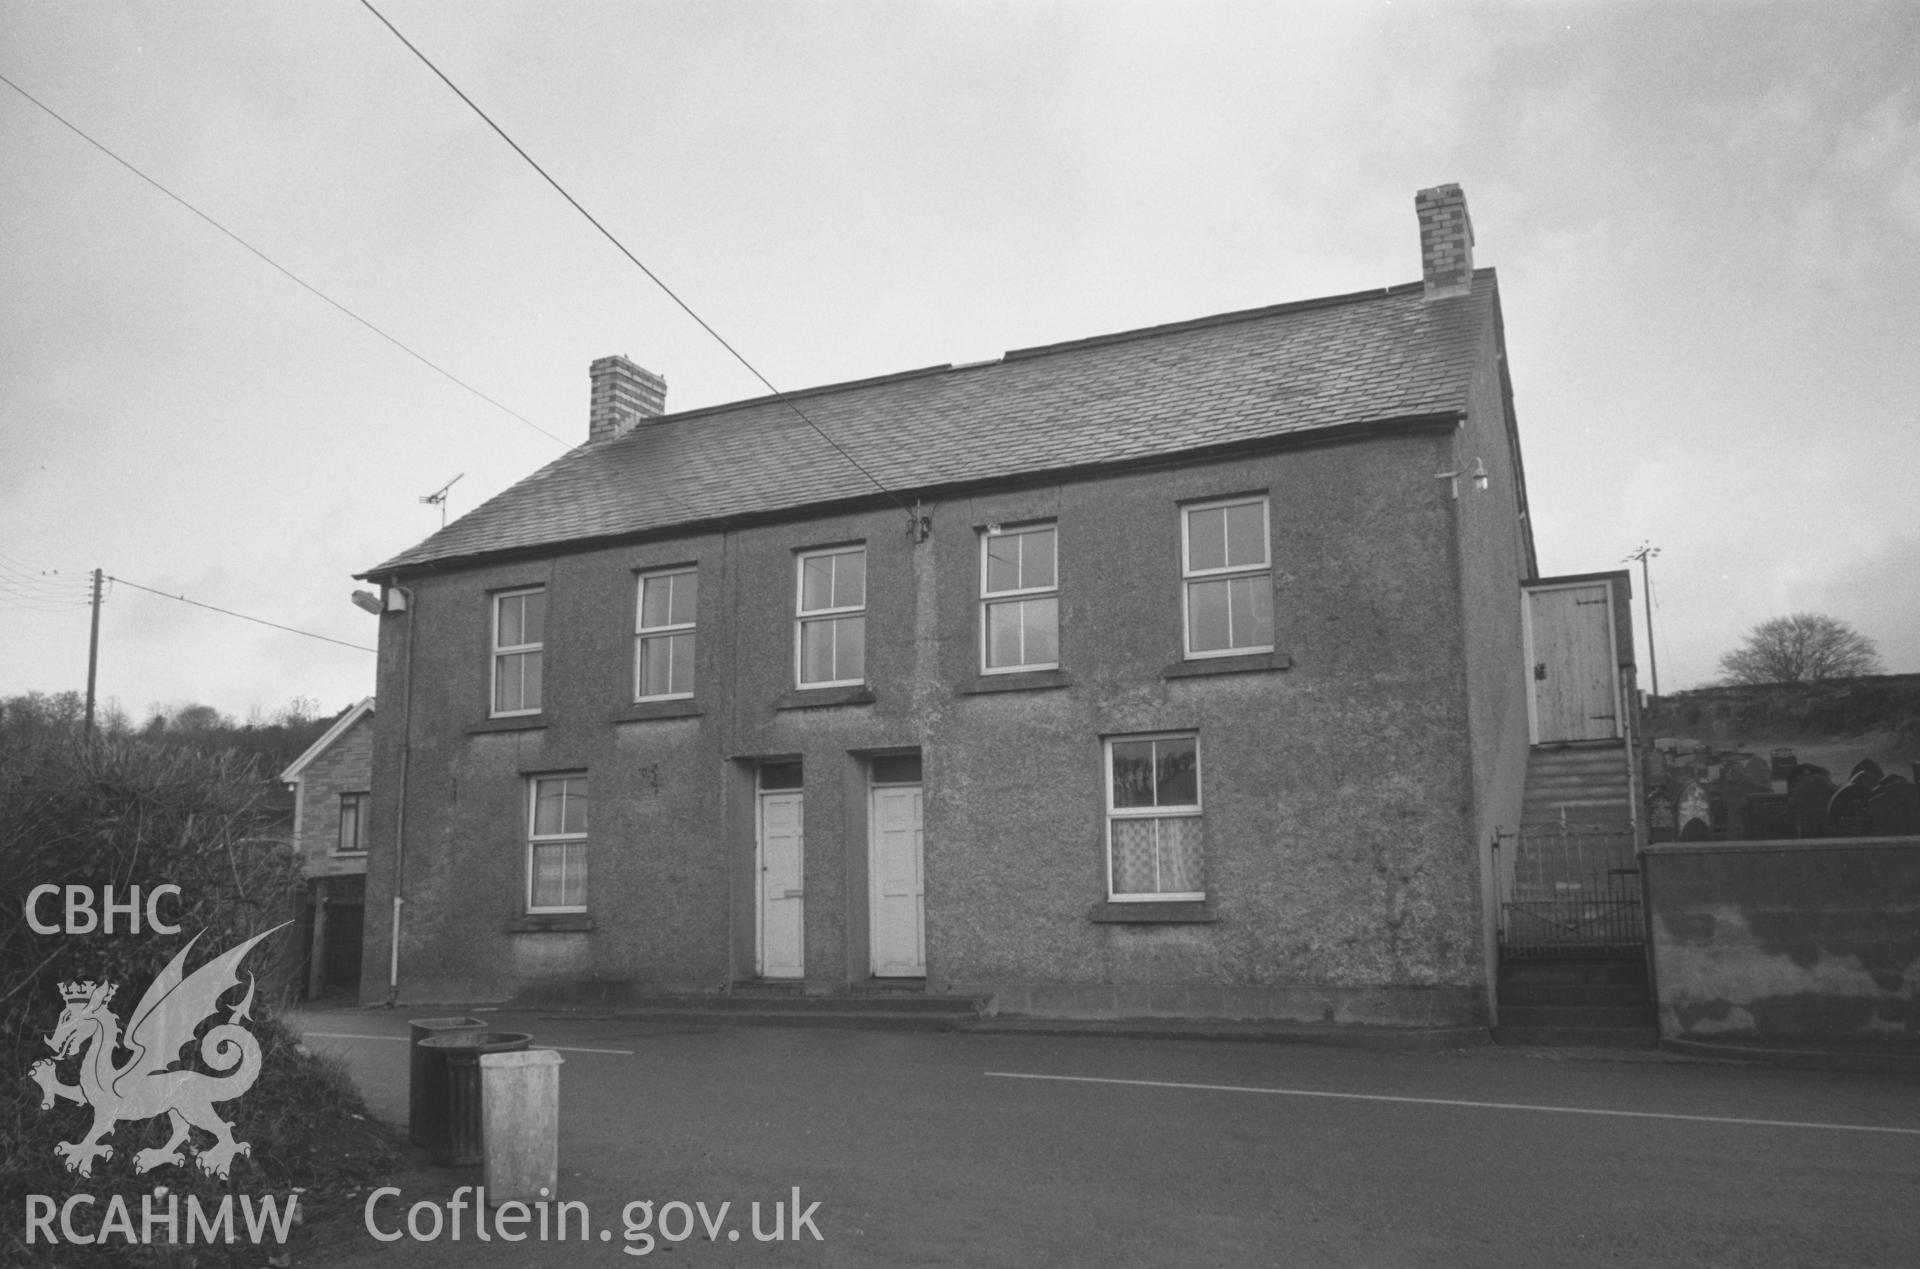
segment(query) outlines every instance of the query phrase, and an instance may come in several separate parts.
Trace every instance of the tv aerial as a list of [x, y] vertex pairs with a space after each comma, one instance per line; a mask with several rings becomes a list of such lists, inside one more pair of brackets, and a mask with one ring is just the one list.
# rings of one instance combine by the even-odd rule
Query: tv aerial
[[423, 504], [436, 505], [440, 508], [441, 516], [441, 527], [444, 528], [446, 523], [446, 506], [449, 490], [465, 475], [464, 471], [453, 478], [434, 492], [420, 497], [419, 502]]

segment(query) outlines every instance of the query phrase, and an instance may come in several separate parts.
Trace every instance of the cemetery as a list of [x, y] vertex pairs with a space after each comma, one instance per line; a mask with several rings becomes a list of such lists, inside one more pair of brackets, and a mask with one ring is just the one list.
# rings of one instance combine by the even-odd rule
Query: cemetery
[[1755, 1045], [1789, 1053], [1841, 1048], [1859, 1059], [1897, 1061], [1920, 1044], [1920, 802], [1915, 676], [1879, 676], [1848, 682], [1702, 690], [1653, 703], [1648, 720], [1655, 728], [1696, 730], [1713, 740], [1657, 738], [1641, 754], [1648, 840], [1642, 858], [1661, 1034], [1670, 1047], [1725, 1055], [1728, 1045]]
[[1840, 777], [1824, 766], [1800, 760], [1794, 748], [1775, 748], [1764, 755], [1693, 740], [1661, 738], [1645, 752], [1648, 841], [1746, 841], [1920, 835], [1920, 770], [1886, 770], [1872, 757], [1861, 757]]

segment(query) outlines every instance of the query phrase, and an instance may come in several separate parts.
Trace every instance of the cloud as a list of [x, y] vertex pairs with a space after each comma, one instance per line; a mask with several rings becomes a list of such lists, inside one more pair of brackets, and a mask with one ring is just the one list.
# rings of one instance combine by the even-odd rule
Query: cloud
[[1872, 108], [1841, 121], [1833, 136], [1830, 156], [1809, 177], [1794, 220], [1789, 260], [1796, 278], [1803, 284], [1830, 278], [1852, 293], [1882, 286], [1889, 266], [1898, 260], [1910, 264], [1920, 253], [1920, 106], [1907, 91], [1890, 94]]
[[1887, 538], [1854, 557], [1834, 562], [1808, 582], [1809, 607], [1845, 621], [1876, 642], [1890, 672], [1920, 672], [1920, 533], [1907, 533]]

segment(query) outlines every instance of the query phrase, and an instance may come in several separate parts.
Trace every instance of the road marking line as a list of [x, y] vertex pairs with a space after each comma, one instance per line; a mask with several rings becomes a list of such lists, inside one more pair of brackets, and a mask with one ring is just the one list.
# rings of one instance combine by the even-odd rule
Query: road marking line
[[982, 1073], [987, 1077], [1192, 1090], [1266, 1094], [1284, 1096], [1555, 1113], [1789, 1128], [1804, 1128], [1920, 1136], [1920, 1128], [1771, 1120], [1669, 1113], [1490, 1102], [1248, 1086], [1232, 1086], [1161, 1081], [990, 1071]]
[[[340, 1033], [306, 1032], [302, 1038], [357, 1040], [381, 1040], [408, 1043], [408, 1037], [383, 1035]], [[634, 1056], [636, 1051], [599, 1048], [575, 1047], [552, 1045], [540, 1045], [536, 1047], [563, 1052], [568, 1052]]]

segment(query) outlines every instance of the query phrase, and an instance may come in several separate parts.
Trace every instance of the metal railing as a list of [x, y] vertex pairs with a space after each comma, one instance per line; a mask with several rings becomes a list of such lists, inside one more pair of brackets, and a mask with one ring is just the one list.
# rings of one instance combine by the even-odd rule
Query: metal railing
[[1495, 873], [1499, 883], [1499, 943], [1503, 956], [1518, 958], [1589, 954], [1602, 949], [1640, 948], [1644, 941], [1641, 880], [1632, 828], [1608, 831], [1570, 825], [1566, 828], [1503, 832], [1494, 844]]

